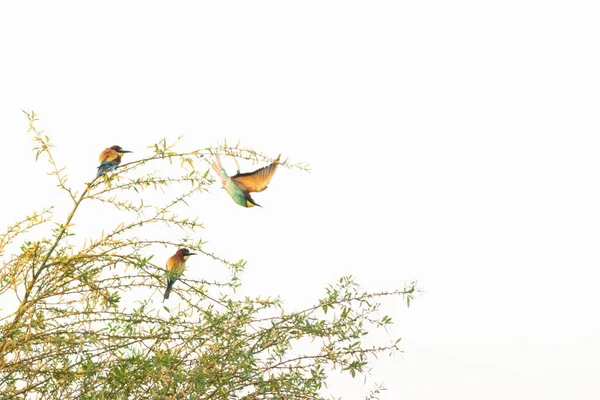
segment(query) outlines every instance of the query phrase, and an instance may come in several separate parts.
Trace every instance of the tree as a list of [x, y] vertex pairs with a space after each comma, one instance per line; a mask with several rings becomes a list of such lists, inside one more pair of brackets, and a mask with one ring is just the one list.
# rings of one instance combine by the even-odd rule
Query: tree
[[[71, 208], [64, 222], [56, 223], [52, 207], [36, 212], [9, 227], [0, 238], [0, 305], [0, 398], [163, 399], [321, 399], [323, 386], [331, 369], [341, 369], [354, 377], [365, 373], [371, 355], [399, 351], [398, 340], [372, 347], [364, 345], [365, 336], [390, 324], [391, 318], [378, 316], [379, 302], [383, 297], [400, 296], [409, 304], [417, 290], [414, 281], [399, 290], [373, 293], [362, 291], [352, 277], [346, 275], [327, 288], [323, 297], [301, 311], [285, 311], [279, 298], [241, 298], [235, 294], [246, 261], [233, 262], [205, 250], [197, 232], [202, 225], [185, 205], [187, 200], [206, 191], [214, 181], [204, 160], [216, 153], [236, 158], [269, 161], [266, 157], [254, 151], [226, 144], [187, 152], [178, 152], [175, 145], [163, 140], [153, 146], [154, 154], [144, 159], [123, 163], [115, 172], [92, 179], [80, 193], [69, 187], [66, 172], [55, 162], [49, 137], [36, 128], [36, 114], [27, 113], [37, 159], [42, 156], [47, 159], [60, 190], [68, 196]], [[173, 308], [153, 303], [153, 292], [164, 287], [164, 263], [154, 261], [152, 249], [160, 245], [175, 249], [183, 245], [227, 267], [230, 275], [223, 281], [196, 280], [184, 277], [176, 285], [179, 305]], [[111, 209], [119, 221], [113, 229], [91, 238], [79, 238], [74, 222], [83, 203]], [[184, 240], [177, 242], [158, 237], [157, 230], [143, 228], [158, 225], [183, 232]], [[304, 165], [283, 163], [284, 167], [306, 169]], [[156, 172], [147, 167], [160, 163], [163, 172]]]

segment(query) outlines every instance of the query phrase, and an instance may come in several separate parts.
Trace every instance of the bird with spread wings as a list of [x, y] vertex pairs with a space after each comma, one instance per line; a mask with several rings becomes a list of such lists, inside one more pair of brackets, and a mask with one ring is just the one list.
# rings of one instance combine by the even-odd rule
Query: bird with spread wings
[[252, 172], [244, 173], [239, 172], [233, 176], [228, 176], [222, 165], [219, 155], [215, 154], [216, 164], [214, 160], [211, 165], [219, 177], [226, 191], [236, 203], [244, 207], [248, 207], [261, 206], [254, 201], [249, 193], [253, 192], [260, 192], [265, 190], [270, 182], [280, 162], [280, 155], [269, 165]]

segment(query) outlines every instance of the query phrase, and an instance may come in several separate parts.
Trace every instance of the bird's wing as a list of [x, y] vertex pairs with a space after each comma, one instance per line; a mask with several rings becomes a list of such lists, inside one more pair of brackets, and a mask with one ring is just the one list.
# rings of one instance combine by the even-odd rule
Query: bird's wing
[[166, 263], [166, 267], [168, 271], [173, 271], [174, 267], [175, 269], [175, 263], [176, 265], [177, 261], [174, 256], [173, 256], [169, 258]]
[[239, 173], [230, 178], [244, 191], [249, 192], [259, 192], [266, 189], [276, 170], [279, 164], [280, 156], [278, 156], [272, 164], [249, 173]]
[[167, 261], [166, 265], [167, 269], [169, 272], [173, 277], [177, 277], [182, 274], [185, 267], [185, 263], [182, 262], [175, 257], [177, 256], [171, 256]]
[[101, 152], [99, 159], [100, 163], [109, 163], [119, 158], [119, 156], [118, 152], [110, 148], [106, 148], [105, 150]]

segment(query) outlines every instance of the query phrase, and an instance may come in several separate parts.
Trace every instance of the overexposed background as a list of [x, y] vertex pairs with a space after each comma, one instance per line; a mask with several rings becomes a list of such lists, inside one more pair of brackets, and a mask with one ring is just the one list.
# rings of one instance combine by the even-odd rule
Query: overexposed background
[[[377, 360], [369, 382], [385, 382], [384, 399], [600, 399], [599, 239], [600, 233], [599, 145], [600, 141], [600, 7], [593, 1], [508, 1], [357, 1], [97, 2], [3, 2], [0, 6], [0, 136], [2, 140], [2, 227], [31, 211], [61, 200], [44, 164], [35, 164], [23, 109], [36, 111], [56, 147], [58, 161], [69, 168], [70, 182], [77, 187], [94, 175], [100, 150], [116, 143], [141, 157], [156, 140], [186, 135], [183, 143], [193, 148], [215, 144], [226, 138], [272, 155], [310, 163], [311, 174], [279, 168], [268, 190], [254, 197], [265, 209], [237, 207], [217, 186], [196, 205], [207, 230], [201, 234], [212, 250], [232, 259], [249, 259], [244, 288], [251, 294], [281, 295], [290, 309], [311, 303], [333, 279], [351, 272], [368, 290], [401, 287], [404, 280], [418, 279], [427, 292], [407, 311], [399, 302], [385, 305], [396, 322], [390, 335], [403, 337], [404, 356]], [[348, 399], [364, 399], [362, 379], [352, 383], [335, 380], [330, 388]], [[156, 259], [169, 257], [173, 251], [162, 248]]]

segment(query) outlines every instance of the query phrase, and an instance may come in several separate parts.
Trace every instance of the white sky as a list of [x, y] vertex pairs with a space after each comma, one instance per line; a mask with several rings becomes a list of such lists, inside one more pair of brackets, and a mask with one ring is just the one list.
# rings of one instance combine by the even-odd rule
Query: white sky
[[[0, 135], [2, 139], [3, 225], [60, 198], [42, 163], [35, 164], [22, 109], [33, 109], [41, 115], [39, 126], [52, 136], [60, 163], [70, 168], [70, 182], [76, 186], [94, 175], [100, 150], [115, 143], [142, 155], [155, 140], [183, 135], [189, 147], [211, 146], [226, 137], [271, 155], [311, 163], [312, 174], [280, 168], [267, 191], [254, 196], [264, 209], [239, 208], [217, 186], [197, 207], [208, 228], [203, 235], [213, 250], [232, 259], [249, 259], [244, 285], [249, 292], [282, 296], [291, 308], [312, 302], [332, 280], [351, 272], [368, 289], [400, 287], [404, 280], [418, 279], [427, 292], [407, 311], [397, 302], [385, 307], [397, 322], [391, 334], [403, 336], [404, 356], [378, 360], [372, 378], [388, 387], [381, 399], [600, 399], [599, 241], [600, 237], [599, 143], [600, 69], [600, 11], [597, 1], [382, 1], [138, 2], [3, 2], [0, 6]], [[365, 398], [355, 384], [335, 389], [349, 399]], [[167, 258], [172, 251], [165, 249], [157, 257]]]

